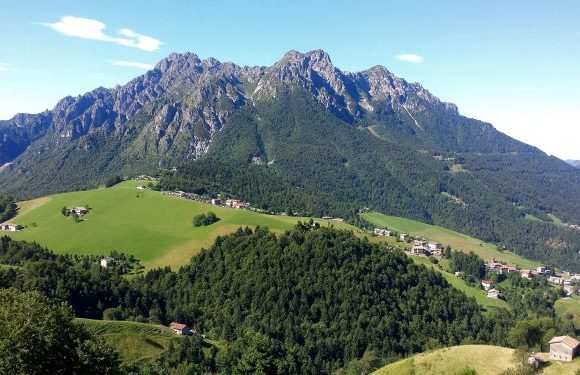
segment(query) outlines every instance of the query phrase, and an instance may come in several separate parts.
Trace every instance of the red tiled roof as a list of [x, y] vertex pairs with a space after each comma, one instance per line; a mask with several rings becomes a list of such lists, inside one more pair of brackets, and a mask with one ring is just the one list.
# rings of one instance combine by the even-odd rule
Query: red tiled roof
[[182, 330], [186, 328], [187, 326], [184, 324], [179, 323], [175, 322], [173, 322], [170, 324], [170, 328], [177, 330]]

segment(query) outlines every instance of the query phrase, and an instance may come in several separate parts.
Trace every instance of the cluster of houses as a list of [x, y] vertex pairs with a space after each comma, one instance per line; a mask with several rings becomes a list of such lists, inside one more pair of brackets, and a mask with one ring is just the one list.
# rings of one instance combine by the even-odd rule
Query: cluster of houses
[[578, 288], [573, 285], [575, 281], [580, 281], [580, 275], [571, 275], [568, 279], [553, 274], [553, 271], [549, 268], [544, 266], [540, 266], [535, 269], [519, 269], [516, 267], [497, 262], [494, 259], [486, 265], [488, 271], [500, 274], [507, 274], [511, 272], [519, 272], [522, 278], [530, 279], [541, 276], [545, 277], [549, 283], [562, 286], [568, 296], [578, 292]]
[[410, 254], [415, 255], [436, 256], [441, 258], [443, 250], [443, 245], [439, 243], [424, 241], [426, 240], [413, 240], [413, 246], [411, 249]]
[[8, 223], [3, 223], [1, 224], [0, 225], [0, 230], [4, 231], [15, 232], [21, 231], [23, 228], [24, 227], [18, 224]]
[[564, 223], [563, 225], [569, 228], [577, 230], [580, 230], [580, 225], [576, 224], [572, 224]]
[[[250, 207], [250, 204], [241, 200], [235, 199], [227, 199], [224, 204], [227, 207], [229, 207], [237, 209], [245, 209]], [[213, 202], [215, 201], [219, 201], [219, 199], [212, 199], [212, 204], [215, 205], [219, 205], [216, 203]]]
[[191, 200], [195, 200], [203, 203], [210, 204], [216, 206], [220, 206], [233, 208], [238, 209], [250, 209], [251, 206], [250, 203], [237, 199], [228, 199], [224, 201], [219, 198], [211, 198], [206, 196], [202, 196], [194, 193], [189, 193], [181, 191], [175, 191], [173, 192], [167, 191], [162, 193], [168, 195], [169, 195]]

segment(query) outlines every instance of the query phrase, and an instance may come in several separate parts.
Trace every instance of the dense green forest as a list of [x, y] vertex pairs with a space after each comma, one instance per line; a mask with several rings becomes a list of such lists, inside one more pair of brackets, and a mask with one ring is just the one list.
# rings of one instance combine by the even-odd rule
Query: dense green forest
[[17, 207], [15, 202], [13, 199], [0, 195], [0, 223], [1, 223], [10, 219], [16, 215], [17, 211]]
[[[469, 343], [483, 343], [541, 348], [549, 336], [557, 332], [575, 333], [572, 325], [556, 320], [553, 308], [556, 295], [547, 295], [541, 285], [531, 285], [529, 281], [514, 278], [505, 288], [506, 298], [516, 309], [485, 312], [471, 299], [449, 285], [441, 274], [414, 263], [396, 248], [373, 244], [350, 233], [329, 228], [317, 228], [305, 223], [279, 237], [264, 228], [240, 229], [234, 234], [218, 238], [213, 246], [192, 259], [191, 263], [175, 272], [166, 267], [127, 279], [116, 269], [99, 267], [98, 258], [56, 255], [34, 243], [14, 241], [5, 236], [0, 239], [0, 264], [9, 266], [0, 267], [0, 287], [22, 292], [35, 291], [54, 303], [67, 303], [77, 317], [117, 319], [166, 324], [172, 321], [183, 322], [211, 338], [229, 344], [221, 349], [202, 350], [200, 341], [195, 336], [151, 363], [127, 367], [122, 371], [146, 374], [163, 373], [167, 374], [215, 372], [230, 373], [330, 373], [350, 366], [377, 367], [406, 355], [438, 347]], [[482, 261], [478, 257], [454, 252], [449, 260], [462, 269], [474, 268], [475, 274]], [[525, 328], [535, 326], [533, 339]], [[544, 324], [543, 316], [553, 322], [549, 325]]]
[[98, 338], [92, 336], [81, 325], [74, 322], [71, 309], [64, 305], [52, 302], [36, 292], [18, 292], [12, 289], [0, 289], [0, 374], [89, 374], [108, 375], [121, 374], [119, 355], [108, 345]]

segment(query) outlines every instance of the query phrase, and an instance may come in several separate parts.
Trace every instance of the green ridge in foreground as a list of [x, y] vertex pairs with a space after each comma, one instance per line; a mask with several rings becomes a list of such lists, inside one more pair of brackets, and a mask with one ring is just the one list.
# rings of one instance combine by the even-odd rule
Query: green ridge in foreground
[[[113, 187], [59, 194], [19, 203], [19, 214], [12, 221], [27, 227], [22, 231], [15, 233], [5, 233], [15, 239], [34, 241], [58, 253], [97, 255], [106, 255], [112, 250], [134, 255], [147, 268], [169, 266], [175, 268], [185, 264], [203, 248], [209, 248], [217, 236], [231, 233], [241, 226], [266, 226], [276, 233], [289, 229], [300, 220], [304, 221], [308, 218], [266, 215], [246, 210], [238, 210], [210, 205], [163, 194], [149, 189], [141, 190], [136, 189], [144, 181], [126, 181]], [[66, 217], [61, 214], [62, 207], [87, 206], [91, 208], [84, 221], [75, 223], [71, 217]], [[202, 227], [193, 227], [192, 219], [195, 215], [214, 211], [220, 219], [217, 223]], [[333, 225], [338, 228], [357, 230], [346, 223], [325, 221], [317, 219], [323, 225]]]
[[[484, 345], [464, 345], [440, 349], [420, 354], [388, 365], [376, 371], [372, 375], [453, 375], [467, 367], [474, 370], [480, 375], [491, 375], [498, 374], [507, 369], [515, 367], [512, 356], [515, 349]], [[552, 362], [543, 369], [541, 375], [575, 375], [576, 370], [580, 369], [580, 357], [572, 362]]]
[[123, 362], [130, 364], [145, 362], [157, 358], [171, 346], [171, 343], [177, 344], [182, 337], [175, 334], [167, 327], [159, 325], [150, 324], [127, 321], [111, 321], [77, 318], [76, 321], [80, 323], [90, 332], [102, 338], [112, 346], [119, 354]]
[[498, 251], [495, 245], [480, 240], [442, 227], [431, 225], [408, 219], [392, 216], [385, 215], [378, 212], [367, 212], [360, 215], [366, 220], [376, 226], [385, 227], [402, 233], [406, 233], [415, 236], [420, 236], [436, 242], [451, 246], [454, 250], [460, 250], [466, 252], [472, 251], [488, 262], [493, 259], [504, 261], [511, 265], [516, 265], [522, 268], [534, 268], [538, 266], [538, 262], [532, 261], [508, 251]]

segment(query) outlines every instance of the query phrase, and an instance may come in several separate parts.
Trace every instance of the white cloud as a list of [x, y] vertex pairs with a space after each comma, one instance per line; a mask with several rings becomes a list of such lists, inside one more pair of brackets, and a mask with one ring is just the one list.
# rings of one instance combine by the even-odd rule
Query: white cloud
[[5, 71], [9, 70], [9, 68], [10, 64], [6, 63], [4, 63], [0, 62], [0, 71]]
[[400, 54], [396, 56], [395, 57], [395, 58], [401, 61], [415, 63], [419, 63], [423, 62], [424, 58], [422, 56], [415, 54]]
[[126, 67], [137, 68], [146, 70], [150, 70], [154, 68], [154, 66], [150, 64], [137, 62], [131, 61], [112, 61], [113, 66], [114, 65]]
[[154, 51], [160, 48], [162, 42], [152, 37], [137, 33], [130, 29], [124, 28], [117, 32], [118, 36], [107, 35], [103, 30], [107, 27], [103, 22], [93, 19], [70, 16], [63, 16], [59, 22], [53, 23], [40, 23], [64, 35], [86, 39], [102, 41], [116, 43], [125, 46], [137, 48], [147, 51]]

